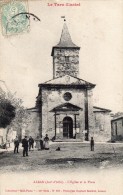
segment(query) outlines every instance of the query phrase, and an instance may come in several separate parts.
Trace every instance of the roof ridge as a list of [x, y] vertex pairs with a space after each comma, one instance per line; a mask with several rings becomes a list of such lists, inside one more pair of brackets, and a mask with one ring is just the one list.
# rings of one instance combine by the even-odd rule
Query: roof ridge
[[49, 80], [44, 82], [45, 83], [55, 80], [64, 76], [66, 76], [64, 75], [62, 76], [60, 76]]
[[96, 106], [93, 106], [93, 108], [98, 109], [109, 111], [111, 112], [111, 110], [109, 109], [104, 108]]
[[[93, 84], [89, 82], [80, 78], [76, 77], [72, 75], [66, 74], [67, 75], [60, 76], [56, 78], [51, 79], [43, 83], [46, 84], [49, 82], [57, 79], [60, 78], [67, 76], [73, 77], [74, 78], [85, 82], [89, 84]], [[95, 85], [94, 83], [93, 85]]]

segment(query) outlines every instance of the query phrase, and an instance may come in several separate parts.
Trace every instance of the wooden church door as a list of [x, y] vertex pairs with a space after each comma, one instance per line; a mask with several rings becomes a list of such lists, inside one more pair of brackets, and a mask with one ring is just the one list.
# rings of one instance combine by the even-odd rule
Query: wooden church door
[[66, 138], [73, 138], [73, 121], [71, 117], [65, 117], [63, 120], [63, 137]]

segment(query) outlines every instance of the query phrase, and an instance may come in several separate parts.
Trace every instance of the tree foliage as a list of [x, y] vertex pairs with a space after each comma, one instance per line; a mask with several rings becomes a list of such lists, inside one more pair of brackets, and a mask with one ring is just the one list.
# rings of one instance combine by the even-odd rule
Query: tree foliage
[[5, 93], [0, 90], [0, 128], [3, 127], [1, 128], [6, 128], [11, 123], [15, 116], [16, 115], [15, 110], [16, 109], [15, 106], [12, 105], [11, 101], [7, 98]]
[[11, 92], [6, 93], [1, 90], [0, 91], [0, 124], [1, 125], [0, 127], [6, 128], [7, 126], [7, 136], [12, 131], [17, 131], [17, 134], [20, 135], [20, 139], [21, 139], [22, 129], [27, 127], [26, 126], [28, 125], [30, 117], [29, 118], [29, 114], [22, 104], [24, 102], [21, 99], [16, 97], [16, 94], [9, 93]]

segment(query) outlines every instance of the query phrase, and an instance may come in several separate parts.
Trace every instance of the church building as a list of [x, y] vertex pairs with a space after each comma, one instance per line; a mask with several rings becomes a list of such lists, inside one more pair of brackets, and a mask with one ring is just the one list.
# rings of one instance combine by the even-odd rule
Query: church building
[[53, 60], [53, 78], [50, 80], [45, 82], [38, 85], [39, 91], [36, 102], [36, 107], [29, 110], [31, 114], [32, 119], [32, 123], [29, 128], [28, 134], [34, 137], [39, 135], [44, 137], [47, 132], [49, 138], [55, 141], [79, 141], [90, 140], [90, 137], [94, 137], [96, 141], [106, 141], [110, 140], [111, 136], [110, 119], [110, 110], [93, 106], [93, 90], [96, 85], [84, 80], [79, 77], [79, 57], [80, 47], [73, 43], [69, 32], [66, 23], [64, 23], [62, 31], [60, 40], [58, 44], [52, 47], [51, 55]]
[[56, 140], [69, 139], [84, 139], [88, 140], [90, 136], [93, 136], [94, 126], [93, 103], [92, 99], [93, 93], [93, 89], [96, 85], [79, 78], [79, 55], [80, 47], [74, 44], [69, 33], [66, 23], [64, 23], [59, 43], [55, 46], [52, 47], [51, 55], [53, 59], [53, 79], [49, 80], [44, 83], [39, 84], [39, 93], [37, 99], [37, 106], [40, 110], [40, 132], [42, 136], [48, 133], [48, 135]]

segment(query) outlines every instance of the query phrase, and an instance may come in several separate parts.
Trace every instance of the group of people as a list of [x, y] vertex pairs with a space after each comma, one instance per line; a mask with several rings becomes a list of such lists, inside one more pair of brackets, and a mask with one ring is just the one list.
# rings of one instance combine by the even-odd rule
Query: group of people
[[[34, 140], [30, 135], [29, 140], [27, 136], [24, 137], [24, 139], [22, 139], [23, 155], [23, 157], [28, 156], [28, 149], [29, 151], [34, 148], [34, 142], [36, 143], [35, 147], [39, 150], [44, 150], [42, 149], [49, 150], [49, 138], [47, 133], [44, 139], [40, 138], [40, 136], [36, 136], [38, 137]], [[17, 136], [16, 137], [14, 141], [14, 153], [17, 153], [15, 152], [19, 153], [19, 140]]]
[[[25, 137], [22, 141], [23, 153], [23, 157], [25, 157], [25, 155], [28, 156], [28, 149], [29, 151], [34, 148], [34, 141], [36, 142], [36, 146], [35, 147], [39, 150], [44, 150], [42, 149], [49, 150], [49, 138], [47, 133], [44, 139], [40, 138], [40, 136], [36, 136], [38, 137], [34, 140], [30, 135], [29, 140], [26, 135]], [[17, 135], [14, 141], [14, 154], [15, 152], [20, 153], [18, 152], [19, 146], [19, 141]], [[94, 151], [94, 140], [92, 136], [90, 142], [90, 147], [91, 151]], [[59, 146], [58, 149], [55, 150], [60, 150]]]

